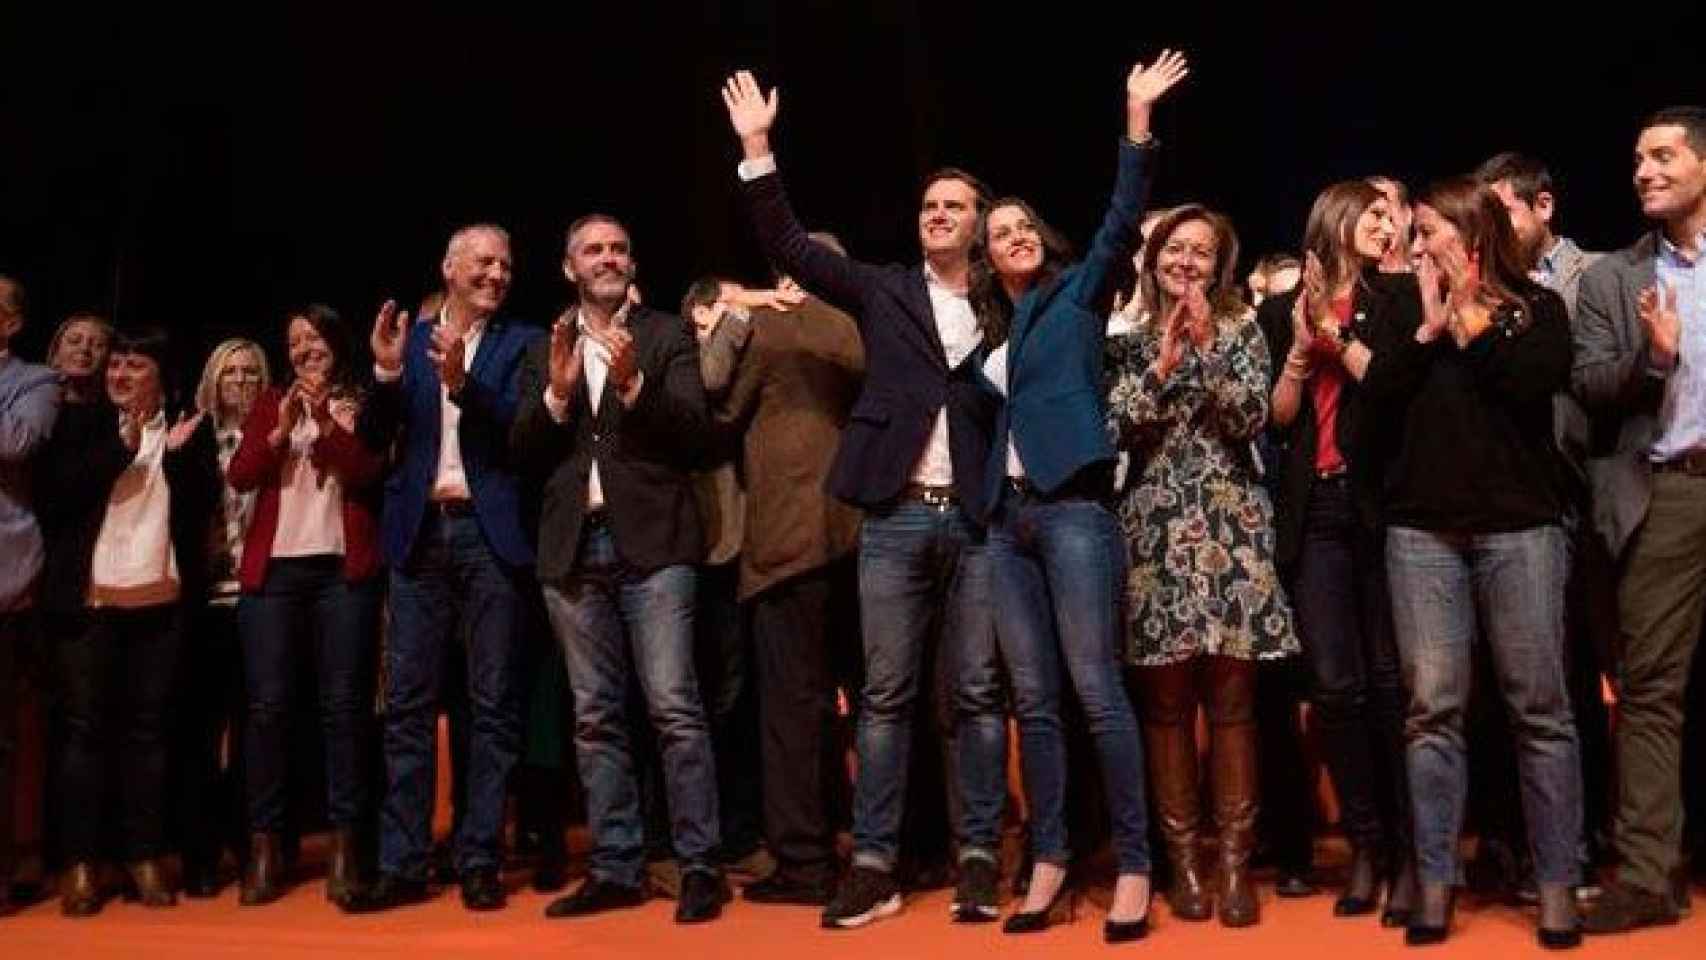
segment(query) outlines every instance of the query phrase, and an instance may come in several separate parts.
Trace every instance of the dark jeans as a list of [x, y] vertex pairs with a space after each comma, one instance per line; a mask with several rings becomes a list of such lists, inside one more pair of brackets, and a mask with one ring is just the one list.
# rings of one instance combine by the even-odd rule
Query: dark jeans
[[588, 868], [593, 877], [638, 887], [644, 868], [644, 834], [626, 703], [631, 676], [638, 679], [661, 751], [675, 851], [684, 871], [713, 869], [711, 858], [719, 844], [715, 765], [694, 663], [695, 568], [683, 564], [646, 573], [631, 570], [619, 559], [611, 530], [602, 524], [586, 525], [573, 574], [566, 582], [544, 584], [544, 597], [553, 627], [563, 648], [576, 716], [576, 753], [594, 839]]
[[365, 761], [371, 728], [380, 598], [377, 580], [354, 585], [344, 580], [342, 556], [331, 555], [305, 558], [271, 559], [262, 590], [242, 597], [237, 618], [243, 647], [248, 707], [245, 741], [249, 830], [276, 834], [285, 827], [290, 719], [300, 648], [308, 645], [317, 671], [320, 721], [325, 751], [328, 820], [338, 828], [355, 828], [366, 816], [370, 792]]
[[1386, 553], [1395, 627], [1409, 699], [1405, 731], [1419, 876], [1426, 883], [1455, 883], [1461, 880], [1458, 852], [1467, 788], [1464, 714], [1471, 687], [1472, 644], [1482, 631], [1492, 653], [1497, 679], [1515, 729], [1524, 808], [1538, 883], [1575, 883], [1579, 877], [1577, 847], [1581, 832], [1581, 780], [1577, 739], [1566, 683], [1563, 616], [1566, 552], [1563, 529], [1555, 525], [1505, 533], [1452, 533], [1393, 527], [1387, 532]]
[[467, 787], [455, 803], [462, 812], [456, 833], [455, 858], [459, 871], [500, 867], [508, 777], [520, 751], [521, 733], [518, 656], [524, 574], [504, 565], [489, 549], [474, 517], [444, 517], [430, 511], [410, 559], [391, 573], [391, 621], [385, 650], [386, 702], [384, 741], [388, 786], [381, 817], [380, 868], [387, 873], [415, 880], [428, 879], [432, 812], [436, 780], [436, 723], [442, 679], [454, 649], [465, 663], [470, 717]]
[[[170, 758], [172, 807], [171, 816], [178, 845], [188, 866], [212, 867], [228, 846], [241, 856], [247, 852], [239, 842], [245, 828], [242, 738], [246, 708], [242, 645], [238, 633], [236, 603], [203, 606], [192, 615], [187, 614], [176, 700], [176, 721]], [[229, 764], [225, 759], [225, 743], [229, 742]]]
[[1150, 864], [1141, 736], [1122, 685], [1118, 651], [1122, 633], [1121, 600], [1125, 566], [1123, 537], [1113, 514], [1093, 500], [1071, 499], [1053, 502], [1007, 493], [989, 532], [988, 550], [996, 634], [1011, 677], [1029, 807], [1031, 849], [1035, 860], [1063, 864], [1070, 859], [1064, 813], [1067, 761], [1061, 714], [1063, 680], [1072, 683], [1099, 757], [1119, 872], [1147, 874]]
[[830, 818], [838, 786], [845, 778], [844, 758], [836, 748], [836, 683], [832, 664], [836, 645], [857, 644], [857, 636], [847, 637], [845, 628], [855, 621], [856, 588], [851, 564], [844, 561], [791, 578], [762, 591], [753, 600], [753, 628], [763, 766], [764, 827], [771, 852], [788, 876], [805, 880], [831, 879], [834, 872], [834, 835]]
[[1340, 805], [1342, 829], [1353, 844], [1383, 857], [1403, 854], [1410, 846], [1408, 807], [1403, 772], [1403, 692], [1380, 536], [1359, 523], [1348, 477], [1314, 481], [1310, 489], [1293, 596], [1299, 634], [1312, 677], [1312, 697], [1325, 755]]
[[1690, 670], [1706, 615], [1706, 479], [1673, 472], [1655, 472], [1646, 520], [1626, 548], [1619, 588], [1619, 607], [1622, 659], [1618, 677], [1618, 722], [1615, 734], [1621, 781], [1614, 824], [1621, 882], [1653, 893], [1664, 893], [1677, 866], [1683, 827], [1681, 780], [1684, 705]]
[[953, 774], [960, 788], [961, 806], [957, 822], [960, 856], [996, 857], [1005, 787], [1006, 731], [989, 598], [988, 559], [982, 530], [960, 509], [907, 501], [865, 517], [858, 564], [865, 670], [857, 737], [859, 766], [854, 802], [854, 863], [890, 873], [897, 863], [919, 692], [927, 684], [926, 653], [938, 633], [955, 687]]
[[156, 857], [164, 852], [166, 737], [168, 713], [182, 634], [182, 612], [177, 603], [133, 610], [92, 609], [82, 634], [61, 639], [58, 653], [63, 686], [66, 730], [61, 759], [62, 842], [69, 862], [96, 861], [103, 849], [102, 806], [111, 790], [107, 775], [111, 751], [118, 750], [120, 829], [124, 857], [130, 862]]

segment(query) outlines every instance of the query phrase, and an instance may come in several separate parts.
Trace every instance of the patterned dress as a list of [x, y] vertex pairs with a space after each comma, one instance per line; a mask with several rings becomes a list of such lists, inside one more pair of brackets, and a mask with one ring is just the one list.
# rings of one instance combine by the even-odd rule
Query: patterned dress
[[1219, 318], [1215, 341], [1205, 353], [1187, 345], [1183, 360], [1164, 384], [1150, 371], [1160, 346], [1160, 325], [1145, 316], [1132, 331], [1107, 338], [1109, 428], [1120, 448], [1131, 453], [1133, 471], [1117, 508], [1129, 551], [1127, 661], [1138, 666], [1161, 666], [1208, 654], [1246, 660], [1280, 658], [1299, 652], [1291, 612], [1275, 572], [1272, 506], [1256, 475], [1251, 442], [1267, 419], [1270, 360], [1261, 332], [1251, 317]]

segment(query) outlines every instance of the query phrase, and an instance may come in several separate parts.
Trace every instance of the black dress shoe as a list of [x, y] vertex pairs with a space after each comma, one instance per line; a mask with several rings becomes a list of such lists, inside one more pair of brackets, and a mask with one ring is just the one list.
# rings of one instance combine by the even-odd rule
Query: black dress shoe
[[339, 905], [343, 911], [353, 914], [373, 913], [425, 902], [431, 898], [431, 891], [427, 881], [406, 879], [390, 874], [382, 874], [377, 882], [371, 886], [351, 891]]
[[742, 889], [745, 899], [756, 903], [813, 906], [822, 907], [829, 903], [833, 895], [833, 880], [827, 876], [816, 878], [795, 875], [784, 869], [779, 869], [770, 876], [747, 885]]
[[1372, 851], [1365, 847], [1357, 847], [1353, 854], [1346, 887], [1334, 904], [1334, 915], [1338, 917], [1353, 917], [1373, 913], [1379, 905], [1379, 871], [1376, 859]]
[[720, 916], [722, 905], [730, 899], [731, 895], [727, 884], [721, 875], [709, 871], [696, 869], [688, 871], [683, 878], [675, 916], [676, 923], [686, 924], [710, 921]]
[[461, 898], [466, 909], [473, 911], [491, 911], [501, 909], [506, 905], [506, 895], [497, 869], [488, 867], [468, 870], [462, 878], [460, 888]]
[[531, 886], [538, 893], [553, 893], [562, 889], [567, 883], [568, 877], [566, 860], [552, 856], [542, 855], [532, 877]]
[[615, 909], [638, 906], [645, 901], [644, 892], [639, 888], [614, 883], [594, 877], [584, 882], [575, 892], [555, 900], [546, 908], [545, 915], [549, 918], [564, 918], [589, 915]]
[[183, 873], [183, 892], [185, 896], [196, 899], [207, 899], [216, 897], [222, 887], [217, 862], [211, 864], [197, 862], [185, 865]]

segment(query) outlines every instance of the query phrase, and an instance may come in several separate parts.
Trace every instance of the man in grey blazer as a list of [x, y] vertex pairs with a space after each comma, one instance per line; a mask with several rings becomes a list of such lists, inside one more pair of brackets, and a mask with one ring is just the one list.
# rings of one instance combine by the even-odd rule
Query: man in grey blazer
[[1619, 791], [1613, 839], [1622, 865], [1585, 927], [1601, 934], [1677, 921], [1687, 890], [1675, 884], [1682, 830], [1680, 762], [1684, 696], [1692, 658], [1706, 614], [1706, 262], [1706, 107], [1678, 107], [1660, 111], [1644, 124], [1637, 140], [1633, 181], [1643, 212], [1657, 228], [1628, 248], [1608, 255], [1586, 271], [1580, 284], [1572, 387], [1595, 421], [1592, 469], [1595, 523], [1623, 568], [1617, 589], [1622, 657], [1618, 680]]

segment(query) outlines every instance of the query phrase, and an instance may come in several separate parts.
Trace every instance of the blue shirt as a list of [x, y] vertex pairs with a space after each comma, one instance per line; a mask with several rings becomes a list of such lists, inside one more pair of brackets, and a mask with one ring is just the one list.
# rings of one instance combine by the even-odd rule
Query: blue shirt
[[[1706, 256], [1697, 256], [1690, 260], [1687, 254], [1661, 234], [1656, 257], [1656, 277], [1661, 293], [1667, 286], [1675, 291], [1681, 329], [1676, 365], [1667, 379], [1663, 402], [1659, 412], [1660, 435], [1651, 452], [1652, 461], [1659, 462], [1677, 459], [1693, 451], [1706, 450], [1706, 265], [1701, 264]], [[1706, 231], [1697, 241], [1697, 248], [1706, 252]]]

